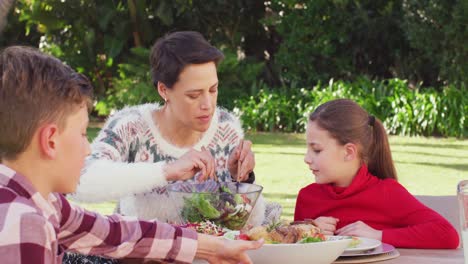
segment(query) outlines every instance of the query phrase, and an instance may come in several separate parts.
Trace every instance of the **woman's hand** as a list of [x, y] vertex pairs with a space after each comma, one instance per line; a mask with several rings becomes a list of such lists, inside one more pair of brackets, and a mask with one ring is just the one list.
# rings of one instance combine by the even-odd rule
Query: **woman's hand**
[[336, 235], [349, 236], [357, 236], [371, 238], [381, 241], [382, 239], [382, 231], [374, 229], [363, 222], [362, 221], [358, 221], [341, 228], [336, 231]]
[[250, 173], [254, 170], [255, 164], [255, 158], [251, 148], [252, 142], [248, 140], [241, 140], [239, 144], [232, 152], [228, 160], [228, 168], [233, 180], [244, 181], [248, 179]]
[[202, 234], [198, 234], [198, 245], [196, 254], [196, 258], [204, 259], [213, 264], [223, 264], [227, 263], [238, 264], [240, 263], [245, 264], [251, 264], [252, 262], [246, 253], [246, 250], [254, 250], [260, 248], [263, 244], [263, 240], [255, 241], [234, 240], [230, 240], [220, 237], [215, 237], [207, 235]]
[[319, 217], [314, 220], [316, 226], [319, 227], [324, 235], [332, 235], [334, 234], [336, 230], [336, 226], [339, 221], [339, 219], [332, 217]]
[[209, 178], [214, 180], [216, 176], [215, 171], [215, 163], [214, 159], [209, 150], [203, 148], [199, 151], [192, 149], [190, 150], [177, 160], [171, 163], [166, 164], [164, 168], [166, 175], [166, 179], [169, 181], [174, 181], [191, 179], [196, 173], [200, 171], [201, 173], [199, 180], [203, 181]]

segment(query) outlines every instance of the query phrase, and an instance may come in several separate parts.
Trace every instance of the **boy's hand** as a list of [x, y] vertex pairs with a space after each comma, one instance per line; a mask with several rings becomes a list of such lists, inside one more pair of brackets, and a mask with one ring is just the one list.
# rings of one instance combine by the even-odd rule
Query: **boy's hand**
[[214, 159], [209, 150], [203, 148], [199, 151], [192, 149], [190, 150], [177, 160], [173, 162], [166, 165], [164, 169], [166, 174], [166, 179], [169, 181], [174, 181], [191, 179], [197, 172], [201, 171], [201, 176], [198, 180], [215, 179], [216, 176], [215, 171], [215, 163]]
[[234, 240], [230, 240], [220, 237], [215, 237], [207, 235], [202, 234], [198, 234], [198, 246], [196, 256], [198, 258], [206, 260], [212, 264], [229, 264], [227, 263], [238, 264], [240, 263], [245, 264], [252, 264], [252, 262], [246, 253], [247, 250], [254, 250], [259, 248], [263, 245], [264, 241], [263, 240], [255, 241]]
[[249, 173], [253, 171], [255, 166], [255, 158], [251, 148], [252, 142], [248, 140], [241, 140], [239, 144], [232, 152], [229, 157], [228, 162], [228, 168], [231, 175], [234, 180], [244, 181], [248, 179]]
[[317, 227], [319, 227], [324, 235], [332, 235], [334, 234], [336, 230], [336, 226], [339, 221], [339, 219], [332, 217], [319, 217], [314, 220]]
[[357, 236], [371, 238], [381, 241], [382, 239], [382, 231], [374, 229], [363, 222], [362, 221], [358, 221], [341, 228], [336, 231], [336, 235], [349, 236]]

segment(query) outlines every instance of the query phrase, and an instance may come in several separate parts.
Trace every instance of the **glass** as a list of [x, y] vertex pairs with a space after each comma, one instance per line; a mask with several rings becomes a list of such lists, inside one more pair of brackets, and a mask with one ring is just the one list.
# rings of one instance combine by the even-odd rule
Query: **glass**
[[460, 182], [459, 183], [457, 187], [457, 193], [459, 205], [459, 210], [461, 230], [462, 241], [462, 245], [464, 253], [464, 264], [468, 264], [468, 180], [464, 180]]
[[243, 228], [249, 218], [262, 191], [263, 187], [258, 185], [245, 183], [231, 182], [218, 182], [209, 180], [202, 183], [179, 182], [168, 185], [167, 189], [175, 210], [179, 211], [179, 224], [194, 224], [203, 222], [208, 220], [220, 226], [233, 230], [239, 230]]

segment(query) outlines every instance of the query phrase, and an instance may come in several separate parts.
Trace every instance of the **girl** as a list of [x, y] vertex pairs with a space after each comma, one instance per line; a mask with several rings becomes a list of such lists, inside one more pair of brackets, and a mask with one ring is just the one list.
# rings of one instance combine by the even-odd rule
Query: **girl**
[[422, 204], [397, 182], [397, 177], [391, 154], [386, 132], [380, 120], [370, 115], [355, 102], [345, 99], [337, 99], [319, 106], [310, 116], [306, 134], [307, 138], [307, 150], [305, 162], [315, 176], [315, 183], [301, 189], [298, 195], [295, 211], [295, 220], [314, 219], [319, 227], [327, 234], [359, 236], [377, 239], [397, 247], [412, 248], [457, 248], [459, 243], [458, 234], [451, 224], [437, 213]]

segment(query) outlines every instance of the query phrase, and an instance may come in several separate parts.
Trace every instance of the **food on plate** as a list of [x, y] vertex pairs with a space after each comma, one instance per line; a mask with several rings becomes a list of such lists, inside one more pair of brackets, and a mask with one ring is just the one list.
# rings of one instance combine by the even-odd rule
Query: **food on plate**
[[321, 242], [326, 240], [326, 237], [321, 233], [319, 228], [312, 224], [301, 224], [278, 223], [268, 226], [262, 226], [254, 227], [246, 231], [240, 233], [237, 239], [252, 240], [258, 240], [263, 238], [265, 241], [265, 243], [271, 244], [306, 243]]
[[204, 222], [194, 223], [188, 223], [180, 226], [180, 227], [192, 229], [196, 231], [197, 233], [201, 233], [211, 235], [218, 236], [222, 236], [229, 230], [216, 225], [216, 224], [210, 221], [202, 221]]
[[357, 237], [351, 236], [347, 237], [352, 239], [349, 245], [348, 244], [348, 248], [354, 248], [358, 247], [361, 243], [362, 241]]

